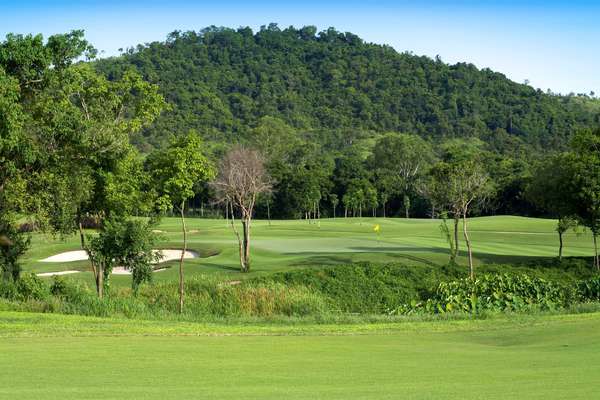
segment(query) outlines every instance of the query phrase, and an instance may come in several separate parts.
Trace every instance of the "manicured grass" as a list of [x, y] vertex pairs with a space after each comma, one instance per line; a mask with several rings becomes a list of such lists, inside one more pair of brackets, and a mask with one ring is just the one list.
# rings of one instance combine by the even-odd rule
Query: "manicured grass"
[[[391, 219], [373, 218], [351, 219], [322, 219], [319, 225], [296, 220], [292, 221], [254, 221], [253, 226], [252, 276], [299, 267], [367, 261], [382, 263], [393, 261], [414, 264], [444, 264], [448, 259], [447, 245], [440, 233], [438, 220], [424, 219]], [[553, 257], [557, 254], [558, 239], [555, 230], [555, 221], [551, 220], [506, 216], [472, 218], [470, 225], [476, 263], [507, 263]], [[205, 255], [218, 254], [211, 257], [185, 261], [187, 277], [203, 273], [239, 274], [237, 247], [233, 233], [224, 220], [189, 219], [189, 247]], [[40, 259], [63, 251], [79, 249], [79, 238], [75, 235], [63, 241], [36, 233], [33, 237], [31, 249], [24, 259], [24, 270], [42, 272], [87, 268], [85, 262], [63, 263], [39, 263]], [[567, 233], [565, 240], [565, 256], [592, 256], [591, 237], [589, 233], [578, 235]], [[180, 221], [175, 218], [165, 218], [157, 229], [163, 230], [164, 247], [179, 247], [181, 243]], [[154, 275], [156, 280], [174, 280], [177, 276], [176, 267]], [[130, 277], [116, 275], [112, 280], [118, 285], [128, 285]], [[373, 230], [374, 224], [381, 224], [381, 235], [379, 241]], [[71, 277], [92, 282], [90, 273]], [[464, 251], [459, 261], [465, 264]]]
[[600, 366], [600, 314], [591, 314], [537, 317], [533, 316], [475, 321], [422, 322], [368, 325], [243, 325], [212, 325], [103, 319], [55, 315], [0, 313], [0, 350], [3, 372], [0, 376], [0, 398], [23, 399], [180, 399], [185, 398], [330, 399], [588, 399], [595, 397], [600, 387], [597, 377]]

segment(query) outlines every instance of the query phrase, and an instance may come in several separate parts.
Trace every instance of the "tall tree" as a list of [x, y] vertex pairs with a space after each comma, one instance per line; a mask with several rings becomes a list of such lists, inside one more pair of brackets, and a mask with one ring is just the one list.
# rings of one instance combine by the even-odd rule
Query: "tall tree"
[[185, 287], [184, 286], [184, 259], [187, 248], [187, 231], [185, 217], [185, 208], [187, 200], [194, 196], [199, 183], [206, 182], [214, 177], [214, 169], [211, 163], [205, 155], [205, 149], [199, 136], [194, 132], [189, 132], [187, 135], [172, 139], [169, 145], [163, 150], [157, 150], [150, 154], [146, 161], [146, 169], [152, 177], [153, 186], [157, 193], [159, 208], [162, 212], [173, 208], [179, 212], [181, 223], [183, 239], [183, 246], [179, 263], [179, 313], [183, 312]]
[[[468, 216], [470, 211], [479, 203], [480, 203], [493, 193], [493, 188], [488, 175], [483, 166], [477, 159], [456, 159], [451, 162], [444, 161], [437, 164], [434, 170], [433, 178], [436, 182], [437, 188], [436, 192], [443, 192], [437, 199], [443, 204], [456, 216], [461, 216], [463, 227], [463, 236], [467, 247], [468, 259], [468, 264], [471, 277], [474, 278], [474, 270], [471, 241], [468, 231]], [[455, 224], [455, 242], [457, 234], [457, 224]], [[457, 254], [455, 253], [451, 255], [454, 259]], [[455, 250], [457, 253], [457, 246]]]
[[[271, 188], [270, 178], [266, 170], [263, 158], [257, 150], [236, 146], [225, 155], [221, 162], [217, 179], [213, 183], [220, 201], [230, 203], [232, 210], [232, 227], [238, 239], [241, 272], [249, 272], [251, 267], [250, 251], [251, 229], [251, 223], [257, 198], [260, 194], [269, 192]], [[233, 220], [234, 208], [241, 214], [242, 236], [240, 236]]]
[[373, 149], [373, 153], [371, 157], [371, 163], [375, 171], [380, 175], [385, 175], [393, 177], [395, 186], [399, 195], [401, 195], [405, 211], [405, 217], [409, 218], [410, 214], [411, 198], [415, 192], [418, 181], [424, 176], [434, 160], [434, 154], [430, 144], [417, 135], [399, 134], [388, 134], [377, 141]]
[[576, 220], [573, 218], [576, 212], [575, 205], [571, 193], [571, 179], [568, 166], [569, 162], [569, 155], [564, 153], [550, 156], [537, 165], [526, 188], [525, 196], [538, 207], [552, 216], [558, 219], [556, 230], [559, 237], [558, 259], [562, 259], [563, 249], [563, 235], [570, 229], [576, 228]]
[[571, 193], [570, 199], [575, 208], [577, 216], [584, 225], [589, 228], [592, 233], [594, 248], [594, 264], [597, 270], [600, 270], [600, 258], [598, 254], [597, 238], [600, 233], [600, 129], [592, 130], [586, 129], [578, 132], [574, 137], [572, 141], [572, 150], [569, 154], [564, 167], [568, 170]]

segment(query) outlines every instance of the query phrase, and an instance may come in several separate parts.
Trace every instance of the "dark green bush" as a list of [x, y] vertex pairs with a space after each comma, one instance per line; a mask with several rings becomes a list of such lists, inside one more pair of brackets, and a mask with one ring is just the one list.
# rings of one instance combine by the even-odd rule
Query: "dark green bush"
[[598, 275], [594, 277], [580, 282], [577, 286], [577, 291], [579, 296], [582, 301], [600, 301], [600, 277]]
[[410, 266], [399, 264], [376, 265], [368, 263], [352, 264], [314, 269], [307, 269], [275, 274], [268, 277], [257, 279], [262, 282], [279, 282], [289, 285], [302, 285], [316, 291], [327, 298], [331, 308], [335, 311], [354, 313], [381, 313], [415, 299], [426, 299], [432, 295], [439, 282], [459, 274], [458, 270], [454, 267]]
[[440, 283], [434, 295], [425, 302], [408, 307], [400, 308], [398, 312], [414, 311], [420, 309], [427, 312], [440, 313], [457, 311], [473, 313], [485, 310], [496, 311], [519, 311], [535, 308], [545, 310], [550, 310], [567, 307], [578, 300], [577, 293], [574, 285], [567, 285], [525, 275], [491, 274], [484, 274], [474, 279], [466, 278], [453, 281]]

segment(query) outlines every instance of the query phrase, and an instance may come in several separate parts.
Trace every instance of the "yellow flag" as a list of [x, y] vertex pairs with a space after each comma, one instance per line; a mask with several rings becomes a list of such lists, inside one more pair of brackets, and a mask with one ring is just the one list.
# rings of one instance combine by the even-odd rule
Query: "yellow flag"
[[377, 225], [374, 225], [373, 230], [374, 232], [379, 233], [380, 229], [380, 225], [379, 224], [375, 224]]

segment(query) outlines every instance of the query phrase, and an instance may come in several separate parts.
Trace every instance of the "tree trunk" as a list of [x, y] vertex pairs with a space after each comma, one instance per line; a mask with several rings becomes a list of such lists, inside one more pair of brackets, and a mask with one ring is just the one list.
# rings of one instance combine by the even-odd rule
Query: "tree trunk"
[[453, 261], [455, 262], [459, 254], [459, 229], [460, 215], [457, 213], [455, 213], [454, 218], [454, 242]]
[[408, 219], [409, 219], [410, 199], [408, 195], [405, 195], [403, 201], [405, 209], [405, 218]]
[[472, 252], [470, 240], [468, 235], [467, 224], [467, 214], [466, 210], [464, 211], [463, 212], [463, 232], [468, 252], [468, 263], [470, 271], [470, 275], [471, 279], [474, 279], [474, 270], [472, 256]]
[[382, 207], [383, 214], [383, 218], [386, 218], [386, 202], [383, 202]]
[[563, 246], [563, 232], [561, 231], [558, 232], [559, 238], [559, 251], [558, 256], [560, 262], [562, 260]]
[[184, 301], [184, 274], [183, 265], [185, 253], [187, 249], [187, 233], [185, 221], [184, 211], [185, 205], [185, 201], [182, 201], [180, 210], [180, 214], [182, 226], [183, 238], [183, 248], [181, 254], [179, 265], [179, 311], [180, 315], [183, 311]]
[[242, 272], [250, 272], [250, 220], [249, 216], [244, 216], [242, 220], [243, 230], [243, 253], [244, 263], [243, 261], [244, 266]]
[[101, 265], [96, 266], [98, 267], [94, 267], [95, 273], [96, 274], [95, 278], [96, 284], [97, 294], [99, 298], [103, 298], [104, 290], [104, 271]]
[[600, 260], [598, 256], [597, 243], [597, 236], [596, 232], [591, 232], [593, 233], [594, 251], [594, 264], [597, 270], [600, 271]]
[[244, 272], [246, 268], [244, 260], [244, 255], [243, 242], [236, 227], [235, 226], [234, 214], [233, 205], [234, 204], [230, 203], [231, 207], [231, 226], [238, 240], [239, 247], [239, 251], [240, 263], [241, 272]]
[[344, 217], [347, 218], [348, 216], [348, 209], [346, 206], [344, 209]]
[[270, 210], [270, 202], [267, 198], [267, 211], [268, 223], [269, 227], [271, 225]]
[[336, 207], [334, 204], [333, 209], [333, 219], [337, 218], [336, 217]]
[[434, 219], [435, 219], [435, 214], [436, 216], [435, 212], [436, 208], [435, 210], [435, 205], [432, 205], [431, 212], [431, 218]]

